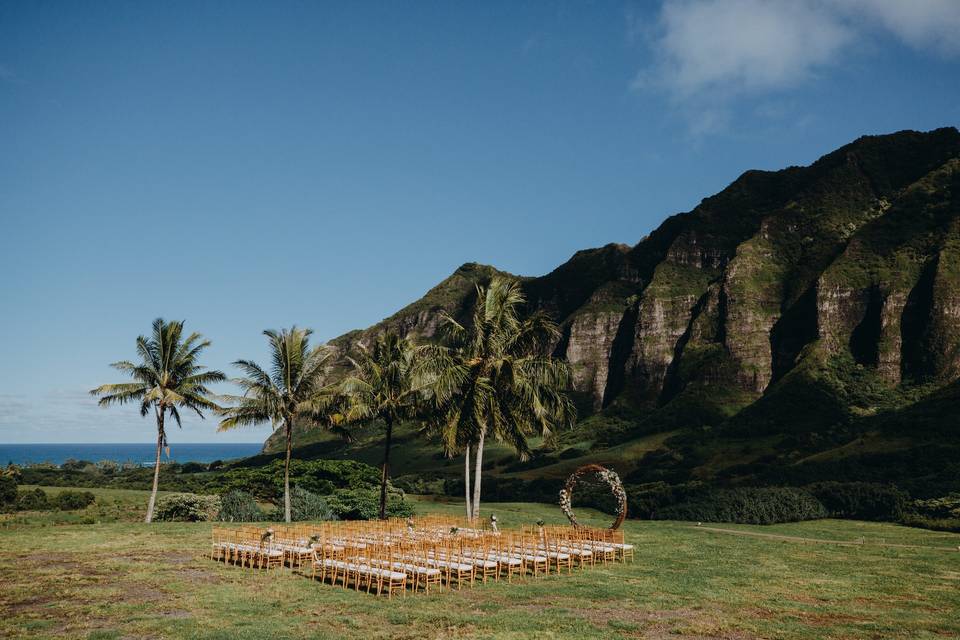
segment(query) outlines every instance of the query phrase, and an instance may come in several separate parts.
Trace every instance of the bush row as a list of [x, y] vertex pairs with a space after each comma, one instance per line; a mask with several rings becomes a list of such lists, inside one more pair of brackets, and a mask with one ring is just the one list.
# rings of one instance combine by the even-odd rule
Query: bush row
[[[283, 495], [283, 460], [273, 459], [259, 466], [232, 466], [216, 463], [205, 465], [197, 463], [165, 464], [160, 468], [159, 490], [201, 494], [223, 493], [236, 489], [251, 493], [258, 499], [276, 503]], [[21, 484], [92, 488], [96, 487], [150, 490], [152, 483], [154, 469], [142, 467], [115, 468], [83, 461], [77, 461], [57, 467], [50, 465], [37, 465], [17, 470], [22, 474]], [[294, 460], [290, 464], [291, 483], [319, 495], [329, 494], [338, 489], [357, 488], [378, 488], [380, 473], [374, 466], [351, 460]]]
[[[949, 498], [911, 502], [907, 493], [891, 485], [861, 482], [819, 482], [800, 487], [715, 488], [699, 482], [676, 484], [654, 482], [642, 485], [627, 485], [629, 517], [643, 519], [682, 519], [708, 522], [721, 521], [748, 523], [771, 523], [829, 517], [881, 521], [902, 522], [908, 515], [949, 522], [953, 508], [960, 508]], [[484, 479], [483, 496], [486, 501], [535, 501], [555, 503], [561, 481], [490, 477]], [[409, 476], [396, 479], [397, 486], [413, 493], [437, 493], [459, 497], [463, 495], [463, 479]], [[575, 505], [589, 506], [611, 514], [615, 505], [606, 487], [584, 484], [575, 491]]]
[[909, 504], [909, 510], [904, 516], [902, 522], [906, 525], [936, 530], [960, 533], [960, 493], [951, 493], [943, 497], [923, 500], [916, 500]]
[[653, 519], [661, 519], [712, 522], [730, 522], [750, 524], [769, 524], [826, 518], [829, 514], [824, 506], [808, 492], [800, 489], [775, 487], [765, 488], [742, 488], [713, 490], [696, 499], [661, 508], [654, 512]]
[[158, 521], [186, 521], [193, 522], [214, 520], [219, 512], [221, 507], [220, 497], [216, 495], [201, 495], [189, 493], [178, 493], [161, 496], [157, 501], [153, 518]]
[[[221, 495], [221, 506], [216, 518], [218, 521], [235, 522], [279, 521], [285, 519], [282, 506], [267, 510], [261, 509], [252, 494], [238, 490], [233, 490]], [[300, 487], [294, 487], [291, 491], [291, 517], [293, 521], [317, 521], [338, 519], [338, 515], [330, 506], [327, 498], [315, 494]]]
[[63, 491], [52, 497], [40, 488], [35, 488], [31, 490], [18, 490], [14, 483], [12, 494], [9, 490], [10, 484], [5, 482], [0, 482], [0, 511], [50, 511], [54, 510], [71, 511], [83, 509], [95, 502], [95, 497], [93, 493], [86, 491]]
[[13, 477], [5, 475], [0, 475], [0, 511], [9, 510], [11, 506], [15, 504], [17, 499], [17, 482]]
[[[234, 489], [221, 495], [200, 495], [189, 493], [181, 493], [164, 496], [159, 499], [156, 508], [155, 519], [162, 521], [206, 521], [215, 520], [229, 522], [283, 521], [284, 517], [282, 504], [271, 509], [262, 509], [251, 493]], [[373, 519], [379, 516], [379, 492], [371, 489], [339, 489], [326, 496], [318, 495], [301, 487], [294, 487], [291, 491], [291, 517], [293, 521], [305, 521]], [[388, 517], [407, 517], [413, 514], [413, 508], [400, 491], [393, 490], [388, 494], [387, 511]]]

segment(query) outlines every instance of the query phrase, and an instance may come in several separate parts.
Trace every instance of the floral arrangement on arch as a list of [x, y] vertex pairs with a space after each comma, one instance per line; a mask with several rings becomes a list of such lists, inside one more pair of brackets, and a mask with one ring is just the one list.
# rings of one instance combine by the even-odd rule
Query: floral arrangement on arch
[[582, 477], [589, 474], [593, 474], [608, 485], [617, 503], [616, 514], [616, 519], [610, 527], [611, 530], [619, 529], [625, 518], [627, 511], [627, 496], [619, 475], [614, 471], [596, 464], [588, 464], [580, 467], [571, 474], [559, 494], [559, 504], [563, 512], [575, 528], [580, 526], [572, 509], [573, 488]]

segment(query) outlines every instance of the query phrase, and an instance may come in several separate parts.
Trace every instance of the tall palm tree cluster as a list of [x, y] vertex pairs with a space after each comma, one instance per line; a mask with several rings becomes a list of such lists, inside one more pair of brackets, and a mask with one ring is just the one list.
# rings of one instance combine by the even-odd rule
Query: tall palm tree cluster
[[310, 329], [266, 330], [272, 361], [267, 368], [247, 359], [233, 362], [243, 375], [233, 380], [242, 393], [235, 395], [214, 395], [207, 385], [227, 380], [223, 372], [208, 370], [198, 364], [199, 356], [210, 343], [195, 333], [183, 338], [183, 322], [154, 321], [152, 335], [136, 339], [137, 362], [119, 361], [111, 366], [128, 374], [135, 381], [101, 386], [91, 391], [103, 406], [136, 401], [143, 417], [153, 413], [157, 424], [157, 444], [153, 483], [146, 521], [152, 521], [163, 448], [168, 445], [164, 419], [171, 417], [181, 426], [180, 410], [191, 410], [203, 418], [205, 409], [221, 416], [220, 430], [268, 423], [285, 437], [284, 512], [286, 522], [291, 520], [289, 471], [295, 425], [325, 428], [349, 439], [350, 425], [381, 424], [385, 432], [378, 516], [385, 519], [394, 427], [410, 421], [441, 442], [447, 456], [463, 455], [467, 517], [479, 518], [483, 453], [488, 436], [512, 446], [523, 460], [530, 455], [529, 438], [571, 425], [577, 416], [566, 392], [570, 381], [567, 363], [549, 356], [549, 348], [559, 336], [559, 327], [540, 311], [523, 317], [524, 296], [517, 281], [494, 277], [488, 286], [478, 286], [476, 303], [469, 322], [462, 324], [443, 314], [444, 342], [419, 345], [394, 333], [381, 333], [370, 345], [358, 344], [347, 374], [334, 381], [330, 372], [335, 350], [325, 345], [309, 346]]
[[[433, 348], [427, 363], [437, 371], [432, 386], [435, 411], [432, 415], [432, 426], [440, 435], [448, 454], [463, 453], [467, 517], [478, 518], [481, 489], [481, 473], [485, 442], [488, 435], [512, 446], [524, 461], [530, 456], [528, 438], [534, 435], [546, 436], [554, 429], [571, 425], [576, 417], [575, 408], [565, 392], [571, 382], [566, 362], [549, 356], [548, 349], [559, 336], [559, 327], [540, 311], [522, 319], [518, 311], [525, 302], [520, 286], [516, 281], [494, 280], [488, 288], [480, 288], [470, 323], [465, 327], [448, 315], [442, 316], [450, 337], [451, 346]], [[470, 459], [472, 451], [474, 462], [471, 497]]]

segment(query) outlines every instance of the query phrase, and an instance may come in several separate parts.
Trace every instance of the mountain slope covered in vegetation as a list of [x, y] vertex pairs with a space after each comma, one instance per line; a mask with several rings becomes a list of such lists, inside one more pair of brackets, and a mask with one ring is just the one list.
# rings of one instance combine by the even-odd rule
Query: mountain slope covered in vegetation
[[[557, 479], [585, 460], [611, 464], [634, 483], [707, 481], [780, 483], [842, 478], [884, 479], [878, 469], [895, 469], [890, 479], [923, 492], [959, 487], [960, 429], [955, 417], [960, 366], [960, 131], [945, 128], [923, 133], [910, 131], [861, 138], [806, 166], [775, 171], [749, 171], [687, 213], [672, 216], [635, 246], [613, 245], [581, 251], [546, 276], [521, 279], [531, 307], [547, 310], [564, 330], [554, 350], [571, 364], [581, 420], [575, 430], [542, 443], [534, 460], [521, 464], [505, 449], [487, 463], [496, 476]], [[375, 326], [332, 340], [343, 353], [387, 328], [426, 340], [436, 340], [440, 310], [461, 318], [469, 312], [475, 285], [500, 272], [491, 267], [467, 263], [417, 301]], [[298, 431], [306, 455], [368, 458], [376, 449], [377, 429], [365, 429], [351, 445], [340, 445], [319, 432]], [[413, 433], [399, 444], [410, 448], [408, 473], [454, 475], [457, 469]]]

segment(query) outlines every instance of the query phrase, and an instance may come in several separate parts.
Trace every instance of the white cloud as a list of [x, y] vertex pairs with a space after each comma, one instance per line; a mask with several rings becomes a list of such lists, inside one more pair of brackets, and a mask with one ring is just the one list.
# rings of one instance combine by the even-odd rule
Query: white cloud
[[792, 85], [808, 77], [818, 67], [828, 63], [854, 36], [832, 11], [801, 2], [779, 2], [764, 0], [669, 0], [663, 4], [660, 20], [662, 31], [655, 44], [658, 61], [654, 68], [641, 76], [641, 85], [662, 87], [678, 97], [686, 97], [703, 92], [737, 92]]
[[[818, 71], [839, 63], [845, 53], [853, 50], [853, 45], [879, 33], [888, 34], [917, 49], [947, 56], [960, 53], [960, 0], [664, 0], [660, 11], [657, 34], [652, 38], [654, 63], [636, 77], [635, 88], [663, 90], [677, 100], [717, 102], [734, 95], [787, 88], [815, 77]], [[635, 33], [635, 25], [628, 20], [628, 33]]]
[[885, 29], [907, 44], [919, 50], [930, 50], [942, 55], [948, 56], [960, 54], [960, 1], [956, 0], [832, 0], [836, 7], [847, 14], [851, 20], [865, 19]]
[[728, 110], [721, 108], [705, 108], [695, 110], [688, 114], [689, 133], [694, 137], [699, 137], [721, 132], [728, 128], [731, 115]]

